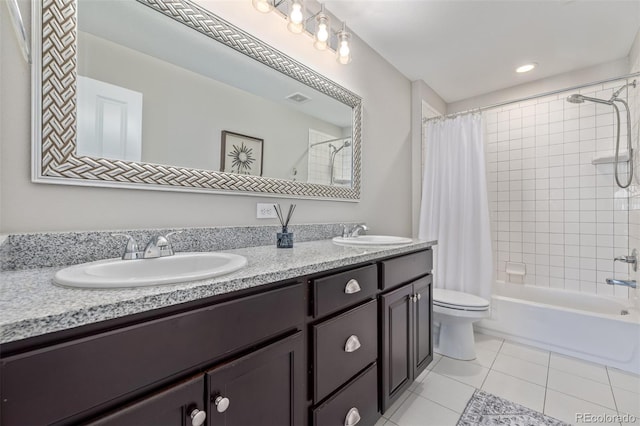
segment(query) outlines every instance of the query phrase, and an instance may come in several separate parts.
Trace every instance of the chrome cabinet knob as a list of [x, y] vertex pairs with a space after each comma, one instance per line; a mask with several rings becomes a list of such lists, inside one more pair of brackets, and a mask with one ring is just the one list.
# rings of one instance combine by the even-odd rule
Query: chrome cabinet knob
[[206, 412], [204, 411], [198, 410], [196, 407], [190, 414], [191, 422], [192, 426], [199, 426], [203, 425], [206, 418]]
[[225, 412], [228, 408], [230, 404], [230, 400], [228, 398], [220, 396], [217, 396], [214, 402], [216, 406], [218, 412], [221, 413]]
[[415, 303], [417, 300], [416, 296], [414, 295], [410, 295], [409, 297], [410, 301]]
[[347, 283], [345, 287], [344, 292], [347, 294], [353, 294], [361, 291], [361, 288], [358, 281], [355, 279], [350, 279]]
[[348, 353], [354, 352], [360, 348], [361, 344], [357, 336], [356, 335], [352, 335], [346, 340], [344, 351]]
[[345, 418], [344, 425], [345, 426], [353, 426], [360, 422], [361, 418], [361, 417], [357, 408], [353, 406], [348, 412]]
[[421, 299], [421, 295], [419, 292], [417, 295], [417, 300], [420, 300]]

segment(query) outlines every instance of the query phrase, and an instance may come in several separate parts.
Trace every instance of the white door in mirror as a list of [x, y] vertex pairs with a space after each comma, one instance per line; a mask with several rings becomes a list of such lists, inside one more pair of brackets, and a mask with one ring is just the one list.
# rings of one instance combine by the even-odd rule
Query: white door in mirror
[[244, 256], [228, 253], [180, 253], [170, 256], [151, 259], [125, 260], [119, 259], [110, 259], [71, 266], [57, 272], [54, 276], [54, 282], [62, 286], [84, 288], [126, 288], [169, 284], [206, 279], [234, 272], [246, 266], [247, 260]]

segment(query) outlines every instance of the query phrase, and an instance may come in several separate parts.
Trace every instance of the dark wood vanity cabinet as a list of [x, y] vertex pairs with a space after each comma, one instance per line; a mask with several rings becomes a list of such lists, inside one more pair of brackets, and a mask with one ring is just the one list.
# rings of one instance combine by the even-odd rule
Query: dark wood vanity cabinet
[[92, 426], [118, 426], [125, 425], [148, 426], [169, 426], [198, 425], [221, 426], [245, 425], [296, 426], [304, 424], [303, 395], [304, 356], [302, 331], [293, 335], [201, 374], [117, 410], [113, 413], [88, 423]]
[[306, 362], [304, 356], [302, 331], [294, 335], [232, 362], [213, 369], [206, 373], [207, 390], [206, 397], [209, 403], [208, 414], [208, 424], [212, 426], [230, 426], [253, 425], [276, 426], [298, 426], [304, 424], [304, 381], [300, 380], [304, 374]]
[[311, 312], [318, 319], [311, 323], [309, 328], [312, 342], [310, 363], [312, 404], [310, 408], [310, 423], [315, 426], [353, 425], [357, 424], [372, 425], [379, 418], [377, 361], [378, 353], [378, 303], [376, 298], [378, 291], [378, 278], [377, 265], [372, 264], [310, 280], [312, 296], [311, 301]]
[[[138, 424], [136, 407], [161, 406], [168, 410], [167, 419], [182, 409], [185, 413], [194, 402], [191, 385], [182, 404], [175, 400], [175, 395], [184, 393], [182, 382], [200, 373], [212, 376], [223, 375], [218, 371], [225, 371], [226, 378], [248, 365], [259, 365], [264, 360], [267, 370], [274, 368], [264, 348], [276, 348], [276, 341], [296, 333], [301, 337], [304, 326], [306, 290], [304, 284], [290, 284], [251, 295], [199, 307], [154, 319], [6, 356], [1, 358], [0, 385], [1, 400], [0, 425], [78, 424], [91, 421], [102, 424], [98, 418], [107, 414], [106, 424]], [[303, 338], [298, 336], [294, 346], [286, 346], [288, 353], [276, 362], [281, 371], [285, 363], [289, 362], [288, 393], [293, 394], [305, 388]], [[196, 405], [202, 410], [210, 404], [203, 385]], [[132, 421], [112, 420], [130, 413]], [[236, 399], [233, 405], [242, 406], [241, 399]], [[256, 414], [268, 418], [266, 414], [254, 410]], [[212, 424], [230, 424], [221, 421]]]
[[[381, 341], [382, 358], [381, 375], [381, 389], [382, 411], [386, 411], [395, 401], [411, 384], [433, 359], [433, 351], [431, 335], [432, 311], [432, 275], [426, 275], [380, 295]], [[413, 274], [406, 270], [403, 272], [404, 278], [425, 274], [429, 272], [421, 267], [414, 269]]]
[[206, 420], [206, 413], [203, 399], [205, 382], [202, 374], [177, 384], [118, 410], [112, 414], [93, 421], [89, 421], [87, 425], [96, 426], [117, 426], [126, 425], [149, 426], [176, 426], [191, 425], [193, 420], [199, 420], [203, 415], [198, 413], [203, 412]]
[[431, 327], [431, 250], [429, 249], [262, 287], [258, 289], [203, 300], [102, 324], [92, 325], [34, 342], [0, 346], [0, 426], [59, 424], [121, 425], [294, 426], [372, 425], [432, 360]]

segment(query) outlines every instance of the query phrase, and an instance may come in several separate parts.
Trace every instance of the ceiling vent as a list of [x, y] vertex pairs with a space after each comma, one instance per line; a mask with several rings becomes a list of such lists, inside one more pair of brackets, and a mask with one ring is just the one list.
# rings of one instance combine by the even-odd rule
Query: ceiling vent
[[292, 101], [300, 104], [305, 103], [311, 100], [309, 97], [299, 92], [296, 92], [286, 97], [286, 99], [288, 99]]

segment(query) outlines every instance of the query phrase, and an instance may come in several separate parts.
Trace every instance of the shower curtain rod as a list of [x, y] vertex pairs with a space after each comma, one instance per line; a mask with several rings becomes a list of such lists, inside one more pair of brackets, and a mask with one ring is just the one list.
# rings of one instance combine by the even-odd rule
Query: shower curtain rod
[[351, 139], [351, 137], [342, 137], [344, 138], [340, 138], [323, 141], [314, 143], [310, 145], [310, 148], [315, 146], [327, 143], [339, 141], [347, 139]]
[[593, 85], [606, 83], [618, 80], [628, 79], [634, 77], [640, 76], [640, 72], [633, 73], [618, 77], [602, 80], [580, 85], [556, 90], [509, 101], [502, 102], [453, 113], [429, 118], [423, 118], [422, 120], [423, 124], [429, 121], [446, 119], [447, 118], [452, 118], [461, 115], [469, 114], [499, 107], [515, 103], [524, 102], [530, 100], [561, 93], [567, 91], [576, 90]]

